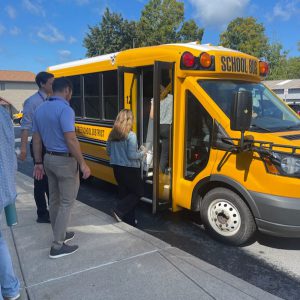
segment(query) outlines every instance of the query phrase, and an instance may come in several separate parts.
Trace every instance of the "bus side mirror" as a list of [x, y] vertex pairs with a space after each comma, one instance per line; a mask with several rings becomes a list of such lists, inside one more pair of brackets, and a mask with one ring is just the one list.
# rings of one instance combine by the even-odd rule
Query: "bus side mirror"
[[252, 118], [252, 106], [253, 104], [252, 93], [248, 91], [240, 91], [235, 94], [234, 100], [232, 104], [231, 114], [230, 121], [230, 126], [231, 130], [244, 132], [245, 131], [249, 129], [251, 124]]

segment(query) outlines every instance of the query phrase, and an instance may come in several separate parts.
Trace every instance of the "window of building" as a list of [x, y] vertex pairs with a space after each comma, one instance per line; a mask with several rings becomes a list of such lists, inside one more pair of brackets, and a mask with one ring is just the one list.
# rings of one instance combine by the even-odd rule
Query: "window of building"
[[118, 99], [118, 84], [117, 71], [110, 71], [106, 72], [103, 72], [103, 104], [104, 116], [103, 114], [104, 119], [109, 120], [115, 120], [119, 110]]
[[88, 74], [84, 75], [84, 95], [85, 117], [87, 118], [91, 118], [100, 119], [101, 115], [101, 113], [100, 106], [101, 108], [100, 99], [100, 74], [98, 73], [94, 73], [92, 74]]
[[191, 180], [200, 172], [205, 168], [208, 163], [211, 145], [213, 124], [213, 120], [205, 109], [193, 94], [189, 91], [187, 91], [186, 96], [186, 108], [185, 121], [186, 125], [185, 136], [185, 159], [184, 174], [186, 179]]
[[300, 94], [300, 88], [292, 88], [288, 90], [289, 94]]
[[2, 82], [0, 84], [0, 90], [5, 90], [5, 84], [6, 83]]
[[78, 76], [72, 76], [67, 78], [72, 82], [73, 86], [73, 90], [72, 97], [70, 103], [71, 107], [74, 109], [76, 118], [77, 117], [81, 117], [83, 116], [82, 107], [82, 102], [81, 83], [81, 79], [80, 75], [76, 75]]
[[273, 89], [273, 92], [276, 94], [284, 94], [284, 89]]

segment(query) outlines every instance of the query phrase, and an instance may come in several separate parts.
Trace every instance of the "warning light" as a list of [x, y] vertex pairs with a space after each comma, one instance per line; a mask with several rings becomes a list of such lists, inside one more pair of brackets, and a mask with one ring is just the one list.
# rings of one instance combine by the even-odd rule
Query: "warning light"
[[212, 59], [210, 55], [208, 53], [204, 52], [200, 55], [200, 65], [204, 68], [208, 68], [210, 67], [212, 63]]
[[261, 76], [265, 77], [268, 73], [269, 71], [269, 67], [268, 63], [263, 61], [259, 61], [259, 65], [260, 75]]
[[189, 52], [185, 52], [182, 56], [181, 61], [183, 66], [187, 68], [193, 68], [195, 64], [195, 58], [193, 54]]

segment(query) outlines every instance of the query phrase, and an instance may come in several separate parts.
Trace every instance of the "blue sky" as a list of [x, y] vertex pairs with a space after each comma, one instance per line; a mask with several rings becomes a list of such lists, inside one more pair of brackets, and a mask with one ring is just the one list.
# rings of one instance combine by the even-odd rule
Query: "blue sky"
[[[135, 20], [139, 19], [141, 11], [148, 0], [0, 0], [0, 70], [28, 70], [36, 73], [47, 68], [48, 66], [73, 60], [84, 58], [86, 50], [82, 45], [83, 38], [88, 31], [88, 24], [93, 26], [99, 23], [105, 7], [109, 7], [111, 11], [121, 13], [125, 19]], [[300, 56], [296, 43], [300, 40], [300, 0], [188, 0], [184, 0], [186, 19], [194, 18], [198, 25], [205, 28], [202, 43], [211, 43], [217, 45], [219, 41], [219, 36], [231, 20], [237, 17], [253, 16], [265, 26], [267, 35], [271, 42], [281, 42], [285, 49], [290, 51], [290, 56]]]

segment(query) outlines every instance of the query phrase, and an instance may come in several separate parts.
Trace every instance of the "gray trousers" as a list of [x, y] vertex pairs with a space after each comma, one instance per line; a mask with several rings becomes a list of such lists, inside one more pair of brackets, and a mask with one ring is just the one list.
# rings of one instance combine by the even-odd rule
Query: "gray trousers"
[[65, 239], [66, 232], [70, 217], [72, 207], [76, 199], [79, 187], [79, 171], [78, 164], [75, 158], [71, 157], [58, 156], [46, 154], [44, 158], [44, 165], [45, 171], [48, 177], [49, 191], [49, 207], [50, 219], [54, 237], [53, 247], [58, 250], [62, 245]]

